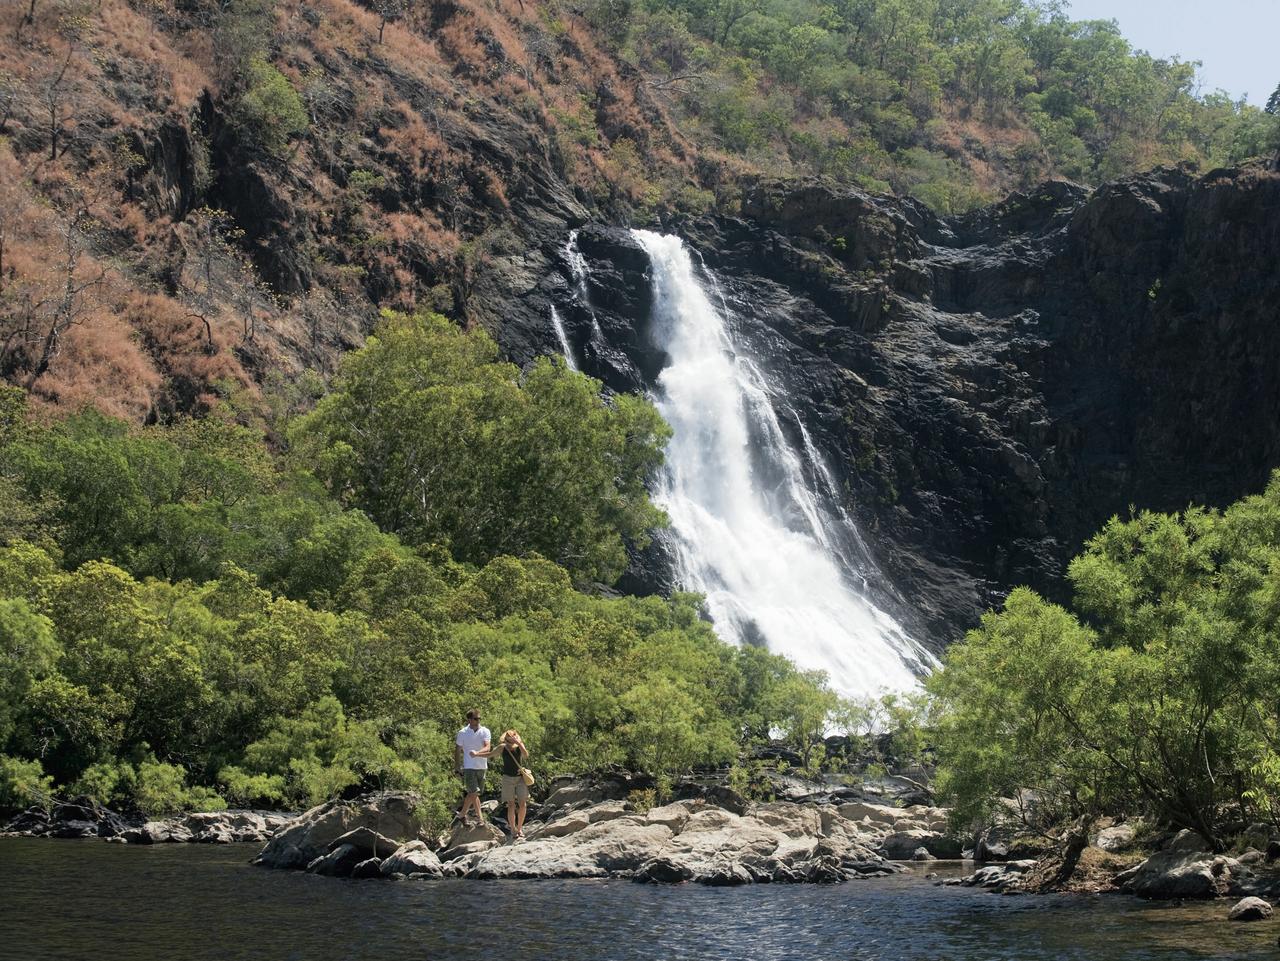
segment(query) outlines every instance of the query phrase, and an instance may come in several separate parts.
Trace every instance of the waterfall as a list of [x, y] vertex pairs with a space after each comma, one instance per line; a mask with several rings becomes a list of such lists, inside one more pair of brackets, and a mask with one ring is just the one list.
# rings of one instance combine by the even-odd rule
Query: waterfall
[[552, 325], [566, 363], [570, 370], [578, 372], [579, 368], [569, 341], [561, 318], [555, 306], [551, 305], [550, 311]]
[[570, 231], [564, 250], [564, 255], [569, 266], [574, 285], [573, 296], [586, 310], [591, 322], [590, 341], [598, 347], [604, 342], [604, 336], [591, 303], [587, 282], [587, 262], [577, 245], [578, 229]]
[[[803, 668], [826, 670], [836, 690], [851, 697], [912, 688], [934, 659], [866, 595], [864, 574], [874, 570], [855, 528], [839, 509], [832, 479], [802, 423], [747, 355], [735, 343], [723, 297], [717, 309], [700, 279], [681, 239], [638, 230], [632, 232], [651, 257], [654, 300], [654, 335], [670, 359], [658, 380], [655, 402], [672, 429], [664, 473], [654, 497], [671, 517], [678, 580], [684, 588], [704, 593], [717, 633], [735, 643], [764, 643], [772, 651], [787, 655]], [[784, 432], [779, 410], [797, 422], [802, 443], [798, 451]]]

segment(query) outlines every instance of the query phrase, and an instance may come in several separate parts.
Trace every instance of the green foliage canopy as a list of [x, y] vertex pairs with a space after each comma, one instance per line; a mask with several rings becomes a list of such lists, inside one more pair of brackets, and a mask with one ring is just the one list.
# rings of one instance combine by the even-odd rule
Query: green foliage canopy
[[[490, 725], [522, 729], [543, 775], [621, 764], [647, 768], [665, 783], [694, 765], [727, 763], [745, 741], [778, 731], [807, 749], [821, 733], [823, 709], [837, 703], [821, 676], [801, 673], [783, 657], [722, 644], [702, 616], [700, 597], [609, 599], [577, 591], [573, 580], [617, 570], [624, 535], [638, 539], [657, 513], [643, 496], [643, 474], [655, 467], [665, 427], [646, 403], [602, 396], [597, 385], [557, 364], [536, 365], [525, 377], [497, 360], [487, 337], [453, 331], [440, 319], [395, 318], [343, 376], [334, 399], [298, 424], [295, 450], [273, 456], [259, 433], [213, 418], [138, 429], [91, 412], [41, 424], [27, 417], [21, 391], [0, 392], [0, 517], [21, 521], [0, 527], [0, 807], [47, 802], [53, 793], [76, 792], [152, 814], [236, 804], [304, 806], [351, 786], [413, 788], [441, 821], [458, 798], [451, 766], [452, 736], [468, 707], [481, 707]], [[472, 511], [477, 533], [408, 501], [374, 500], [342, 450], [362, 440], [363, 423], [393, 463], [397, 438], [424, 445], [440, 474], [476, 488], [445, 502]], [[316, 469], [348, 501], [379, 509], [417, 540], [413, 546], [334, 498], [303, 466]], [[499, 500], [514, 536], [486, 520], [484, 497]], [[496, 459], [487, 477], [469, 478], [487, 463], [472, 447]], [[466, 444], [446, 443], [447, 423], [459, 427]], [[586, 521], [568, 520], [573, 505], [591, 514]], [[556, 550], [572, 569], [536, 553]], [[458, 561], [439, 541], [468, 550]]]
[[613, 582], [626, 566], [625, 542], [645, 544], [650, 529], [665, 520], [647, 497], [644, 481], [660, 464], [668, 429], [649, 402], [624, 394], [605, 399], [598, 383], [568, 370], [558, 361], [542, 358], [522, 377], [516, 366], [499, 361], [496, 346], [483, 330], [462, 331], [440, 315], [388, 315], [364, 348], [345, 357], [333, 391], [294, 426], [290, 439], [334, 494], [410, 544], [444, 543], [459, 560], [478, 562], [498, 555], [536, 551], [564, 566], [580, 579]]
[[935, 705], [942, 785], [964, 818], [990, 814], [1002, 799], [1031, 790], [1041, 823], [1097, 814], [1134, 814], [1197, 831], [1212, 846], [1223, 844], [1224, 822], [1276, 817], [1280, 710], [1275, 695], [1280, 678], [1280, 476], [1277, 472], [1263, 494], [1246, 498], [1222, 512], [1193, 508], [1177, 516], [1143, 512], [1129, 520], [1112, 519], [1069, 567], [1078, 615], [1048, 603], [1024, 588], [1011, 594], [1001, 612], [986, 615], [980, 628], [948, 652], [944, 668], [928, 681]]

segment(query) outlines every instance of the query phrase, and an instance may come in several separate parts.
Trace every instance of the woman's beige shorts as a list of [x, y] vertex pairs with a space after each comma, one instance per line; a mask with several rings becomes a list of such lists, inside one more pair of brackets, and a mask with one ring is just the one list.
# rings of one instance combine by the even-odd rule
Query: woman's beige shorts
[[501, 802], [508, 802], [514, 800], [527, 800], [529, 795], [528, 785], [524, 784], [523, 777], [503, 775], [501, 789]]

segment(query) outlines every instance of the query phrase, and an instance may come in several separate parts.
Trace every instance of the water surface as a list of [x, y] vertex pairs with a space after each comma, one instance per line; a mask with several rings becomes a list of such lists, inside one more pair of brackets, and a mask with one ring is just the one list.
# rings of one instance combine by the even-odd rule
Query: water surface
[[[917, 875], [828, 886], [758, 886], [728, 889], [639, 885], [623, 881], [349, 881], [261, 869], [247, 864], [257, 846], [164, 845], [146, 848], [91, 841], [0, 840], [0, 958], [33, 961], [292, 961], [509, 958], [566, 961], [691, 961], [744, 959], [826, 961], [1035, 961], [1167, 961], [1197, 959], [1276, 959], [1280, 923], [1228, 923], [1226, 902], [1172, 906], [1119, 897], [1005, 897], [965, 888], [937, 887]], [[499, 920], [497, 910], [516, 911], [515, 925]]]

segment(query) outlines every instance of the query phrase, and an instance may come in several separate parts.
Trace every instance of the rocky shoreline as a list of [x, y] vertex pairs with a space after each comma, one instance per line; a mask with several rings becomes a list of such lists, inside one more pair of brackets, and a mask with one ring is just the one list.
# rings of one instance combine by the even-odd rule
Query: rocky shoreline
[[510, 842], [490, 801], [490, 820], [434, 833], [427, 829], [414, 794], [384, 791], [328, 801], [300, 814], [244, 810], [187, 814], [162, 821], [126, 817], [84, 798], [22, 813], [5, 825], [0, 837], [96, 838], [119, 843], [263, 843], [253, 864], [335, 877], [402, 879], [470, 878], [474, 879], [605, 878], [661, 883], [691, 882], [714, 886], [766, 883], [839, 883], [894, 874], [908, 861], [977, 859], [973, 874], [934, 883], [978, 887], [1009, 895], [1055, 891], [1129, 894], [1153, 900], [1237, 898], [1232, 919], [1266, 920], [1280, 895], [1280, 838], [1260, 824], [1250, 847], [1235, 857], [1206, 851], [1192, 831], [1169, 836], [1154, 852], [1135, 849], [1132, 827], [1104, 826], [1064, 865], [1059, 851], [1033, 857], [987, 833], [968, 843], [948, 832], [947, 810], [923, 804], [880, 803], [881, 799], [852, 799], [850, 790], [818, 791], [802, 782], [784, 785], [783, 800], [753, 803], [726, 789], [704, 790], [666, 804], [642, 809], [628, 799], [628, 779], [560, 779], [543, 802], [532, 807], [525, 840]]
[[331, 801], [304, 813], [273, 837], [253, 863], [268, 867], [352, 877], [609, 878], [670, 883], [688, 881], [712, 885], [763, 883], [831, 883], [895, 873], [895, 861], [958, 853], [958, 842], [945, 835], [945, 810], [925, 807], [897, 808], [863, 802], [823, 805], [782, 801], [747, 805], [740, 813], [700, 797], [640, 810], [627, 800], [603, 798], [597, 787], [574, 781], [554, 791], [528, 824], [527, 839], [512, 843], [490, 822], [475, 827], [459, 824], [435, 838], [425, 835], [414, 813], [412, 797], [398, 794], [368, 795], [352, 801]]
[[456, 824], [440, 834], [427, 831], [413, 794], [384, 792], [328, 801], [300, 814], [241, 810], [187, 814], [160, 821], [126, 816], [84, 798], [26, 811], [5, 825], [0, 836], [92, 838], [119, 843], [264, 843], [255, 864], [342, 877], [621, 878], [660, 882], [691, 881], [714, 885], [757, 883], [830, 883], [895, 873], [900, 861], [960, 857], [961, 842], [947, 834], [946, 810], [918, 803], [918, 790], [892, 781], [858, 790], [780, 776], [773, 803], [751, 803], [721, 784], [681, 783], [672, 803], [641, 809], [627, 798], [639, 782], [625, 775], [588, 780], [558, 779], [543, 802], [532, 806], [525, 841], [509, 842], [493, 801], [488, 806], [493, 819], [476, 826]]
[[118, 813], [88, 798], [73, 798], [53, 805], [49, 810], [33, 807], [15, 817], [0, 829], [0, 837], [42, 837], [66, 839], [92, 838], [119, 843], [139, 844], [174, 843], [265, 843], [279, 830], [297, 816], [293, 813], [255, 810], [230, 810], [218, 812], [192, 812], [159, 821]]

